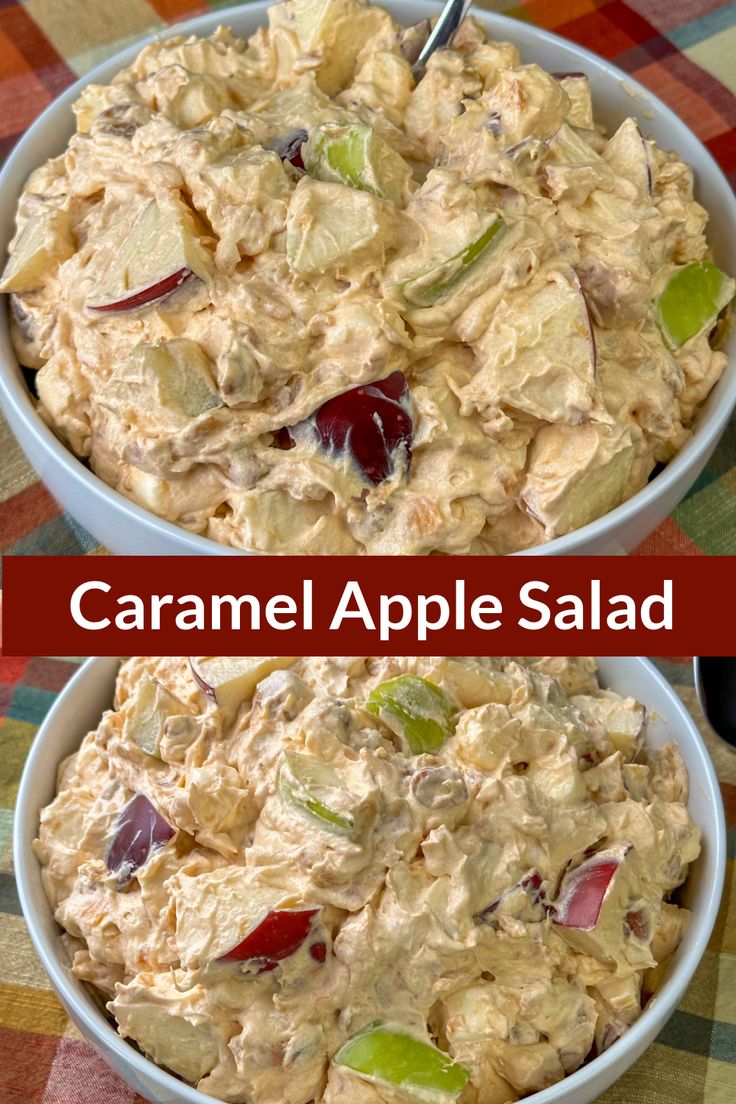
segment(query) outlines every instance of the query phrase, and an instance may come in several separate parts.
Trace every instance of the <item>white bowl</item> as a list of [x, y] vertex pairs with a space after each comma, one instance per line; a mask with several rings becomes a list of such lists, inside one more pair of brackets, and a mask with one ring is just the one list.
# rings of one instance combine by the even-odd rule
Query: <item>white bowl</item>
[[[155, 1065], [118, 1035], [84, 985], [71, 976], [60, 935], [42, 886], [40, 868], [30, 845], [38, 830], [39, 812], [54, 796], [57, 764], [76, 748], [87, 731], [97, 726], [102, 711], [111, 705], [118, 660], [113, 658], [90, 658], [62, 691], [35, 739], [23, 773], [17, 801], [14, 834], [15, 867], [21, 905], [34, 946], [72, 1020], [101, 1056], [136, 1090], [155, 1104], [218, 1104]], [[601, 683], [623, 694], [631, 694], [648, 706], [650, 717], [648, 743], [657, 747], [674, 735], [690, 775], [689, 809], [702, 831], [703, 848], [683, 891], [684, 903], [693, 911], [692, 923], [671, 964], [665, 983], [633, 1027], [603, 1055], [557, 1084], [528, 1098], [530, 1104], [587, 1104], [614, 1082], [652, 1042], [678, 1003], [703, 954], [715, 922], [723, 887], [725, 868], [725, 820], [718, 784], [710, 758], [694, 723], [671, 687], [646, 658], [600, 658]]]
[[[243, 554], [163, 520], [111, 490], [68, 450], [37, 416], [10, 341], [6, 311], [0, 310], [0, 399], [7, 418], [27, 456], [56, 499], [101, 543], [117, 554]], [[718, 263], [726, 270], [736, 270], [736, 198], [716, 162], [677, 115], [640, 84], [600, 57], [549, 32], [492, 12], [473, 12], [495, 38], [516, 42], [525, 62], [536, 62], [549, 71], [586, 71], [591, 81], [597, 118], [612, 130], [627, 114], [637, 116], [643, 130], [665, 147], [675, 148], [696, 171], [696, 196], [710, 213], [709, 236]], [[532, 555], [587, 554], [615, 554], [632, 550], [674, 509], [696, 480], [712, 452], [736, 403], [736, 329], [729, 338], [729, 367], [698, 413], [694, 435], [672, 462], [633, 498], [583, 528], [531, 550]], [[116, 72], [134, 59], [142, 45], [140, 41], [99, 66], [57, 98], [31, 127], [10, 156], [0, 176], [0, 257], [4, 256], [12, 231], [18, 195], [32, 169], [62, 151], [73, 130], [72, 104], [87, 83], [108, 83]], [[264, 22], [268, 3], [258, 2], [214, 12], [171, 27], [163, 35], [187, 33], [210, 34], [221, 22], [231, 26], [238, 35], [249, 36]], [[436, 0], [389, 0], [383, 5], [402, 23], [409, 25], [439, 9]]]

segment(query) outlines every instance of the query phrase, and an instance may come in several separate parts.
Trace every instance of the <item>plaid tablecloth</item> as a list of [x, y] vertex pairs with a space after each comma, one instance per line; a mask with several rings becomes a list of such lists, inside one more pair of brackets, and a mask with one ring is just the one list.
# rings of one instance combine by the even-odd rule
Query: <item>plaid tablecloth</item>
[[[736, 4], [722, 0], [530, 0], [477, 0], [478, 5], [547, 27], [605, 56], [640, 80], [671, 105], [704, 142], [732, 178], [736, 177]], [[145, 33], [211, 9], [222, 9], [225, 22], [228, 3], [201, 3], [196, 0], [121, 0], [116, 4], [97, 0], [0, 0], [0, 158], [8, 153], [21, 133], [60, 91], [94, 65]], [[100, 551], [94, 539], [61, 510], [31, 471], [0, 415], [0, 552], [26, 554], [76, 554]], [[689, 496], [641, 547], [642, 554], [736, 554], [736, 422]]]
[[[0, 658], [0, 1104], [140, 1104], [140, 1099], [112, 1072], [82, 1039], [65, 1015], [34, 952], [22, 920], [12, 872], [11, 839], [13, 808], [22, 766], [36, 730], [58, 692], [76, 668], [76, 661], [54, 657], [25, 659]], [[599, 1104], [729, 1104], [736, 1102], [736, 772], [736, 754], [715, 739], [703, 719], [695, 697], [689, 659], [657, 661], [697, 721], [711, 751], [721, 783], [729, 825], [729, 856], [725, 892], [719, 918], [706, 954], [680, 1006], [655, 1043], [627, 1073], [599, 1099]]]

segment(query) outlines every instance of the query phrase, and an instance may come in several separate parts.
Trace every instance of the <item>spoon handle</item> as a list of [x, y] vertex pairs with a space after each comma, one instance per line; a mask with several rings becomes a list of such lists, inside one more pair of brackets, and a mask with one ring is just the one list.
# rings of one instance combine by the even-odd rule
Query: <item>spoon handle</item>
[[432, 53], [448, 44], [450, 40], [462, 22], [471, 4], [471, 0], [448, 0], [413, 67], [414, 76], [419, 77], [424, 73], [427, 61]]

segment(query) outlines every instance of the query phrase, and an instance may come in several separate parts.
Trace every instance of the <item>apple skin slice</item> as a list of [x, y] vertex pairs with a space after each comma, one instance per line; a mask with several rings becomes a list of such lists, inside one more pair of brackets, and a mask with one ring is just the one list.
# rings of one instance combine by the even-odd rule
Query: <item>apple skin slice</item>
[[92, 306], [88, 308], [97, 313], [119, 313], [134, 310], [152, 303], [169, 295], [191, 279], [195, 275], [191, 268], [184, 267], [150, 287], [141, 290], [128, 297], [115, 302]]
[[352, 1070], [360, 1076], [372, 1081], [378, 1081], [393, 1086], [411, 1099], [454, 1102], [464, 1090], [469, 1080], [468, 1070], [432, 1044], [420, 1040], [402, 1029], [377, 1022], [347, 1041], [332, 1060], [335, 1064]]
[[302, 172], [306, 171], [302, 154], [302, 146], [308, 141], [308, 132], [304, 129], [296, 129], [285, 135], [277, 137], [267, 142], [266, 149], [276, 152], [282, 161], [286, 161]]
[[315, 794], [323, 789], [336, 790], [341, 787], [340, 775], [328, 765], [296, 753], [283, 752], [279, 777], [279, 787], [282, 798], [286, 804], [315, 820], [325, 829], [343, 835], [351, 835], [355, 825], [351, 814], [332, 807], [327, 801], [320, 800]]
[[594, 321], [590, 305], [584, 289], [577, 272], [573, 268], [567, 271], [571, 284], [575, 287], [581, 299], [584, 310], [584, 315], [587, 326], [590, 344], [591, 366], [594, 374], [597, 364], [597, 347], [594, 326]]
[[718, 315], [733, 299], [736, 288], [736, 283], [711, 262], [705, 260], [692, 262], [677, 269], [669, 279], [662, 291], [653, 302], [654, 317], [667, 347], [674, 351], [715, 322]]
[[413, 423], [405, 404], [409, 392], [404, 374], [398, 371], [383, 380], [354, 388], [326, 402], [314, 415], [314, 425], [321, 444], [327, 450], [343, 451], [349, 448], [358, 466], [371, 483], [378, 485], [393, 474], [396, 452], [403, 446], [410, 462], [413, 437]]
[[[326, 401], [304, 424], [311, 425], [321, 446], [329, 453], [340, 455], [349, 451], [361, 474], [371, 483], [378, 485], [393, 475], [397, 456], [401, 448], [405, 451], [408, 469], [412, 459], [413, 423], [408, 407], [409, 391], [403, 372], [397, 371], [384, 379], [355, 387]], [[283, 450], [292, 449], [296, 443], [293, 431], [298, 431], [298, 425], [291, 428], [284, 427], [274, 433], [272, 446]]]
[[320, 912], [319, 908], [297, 910], [271, 910], [244, 939], [228, 952], [216, 961], [221, 962], [239, 962], [263, 960], [263, 965], [258, 972], [263, 973], [274, 969], [278, 962], [296, 952], [308, 938], [314, 917]]
[[596, 927], [606, 895], [625, 856], [621, 851], [601, 851], [593, 855], [563, 877], [559, 893], [552, 909], [552, 919], [556, 925], [590, 932]]
[[115, 831], [106, 855], [106, 865], [111, 874], [117, 874], [117, 889], [124, 889], [152, 854], [167, 844], [176, 834], [175, 829], [168, 823], [144, 794], [137, 794], [123, 809], [115, 825]]
[[484, 255], [492, 250], [502, 239], [506, 231], [506, 222], [500, 214], [495, 214], [493, 218], [479, 235], [454, 254], [436, 263], [426, 270], [403, 281], [400, 287], [401, 292], [408, 303], [422, 307], [428, 307], [448, 296], [462, 279]]

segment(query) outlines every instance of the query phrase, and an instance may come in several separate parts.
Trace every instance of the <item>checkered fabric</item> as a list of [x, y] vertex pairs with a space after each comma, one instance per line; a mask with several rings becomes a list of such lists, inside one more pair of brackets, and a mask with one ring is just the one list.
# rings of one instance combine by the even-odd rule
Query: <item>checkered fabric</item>
[[[63, 1011], [33, 950], [22, 919], [12, 872], [11, 841], [13, 810], [22, 766], [35, 732], [60, 689], [75, 670], [78, 659], [45, 657], [28, 659], [0, 658], [0, 1104], [142, 1104], [141, 1100], [102, 1061], [81, 1038]], [[717, 925], [703, 960], [678, 1010], [643, 1057], [599, 1100], [598, 1104], [734, 1104], [736, 1097], [736, 777], [736, 754], [715, 738], [703, 719], [693, 689], [689, 656], [657, 662], [697, 720], [715, 762], [725, 802], [729, 827], [729, 855], [725, 892]]]
[[[551, 29], [603, 55], [641, 81], [672, 106], [703, 141], [733, 180], [736, 174], [736, 4], [718, 0], [526, 0], [479, 0], [479, 5]], [[0, 159], [7, 154], [22, 132], [61, 90], [100, 61], [146, 33], [212, 9], [223, 9], [223, 22], [230, 3], [200, 3], [196, 0], [128, 0], [113, 4], [97, 0], [0, 0]], [[30, 469], [0, 415], [0, 553], [33, 554], [80, 554], [100, 551], [94, 539], [61, 510]], [[639, 549], [640, 554], [736, 554], [736, 421], [729, 431], [690, 495]]]

